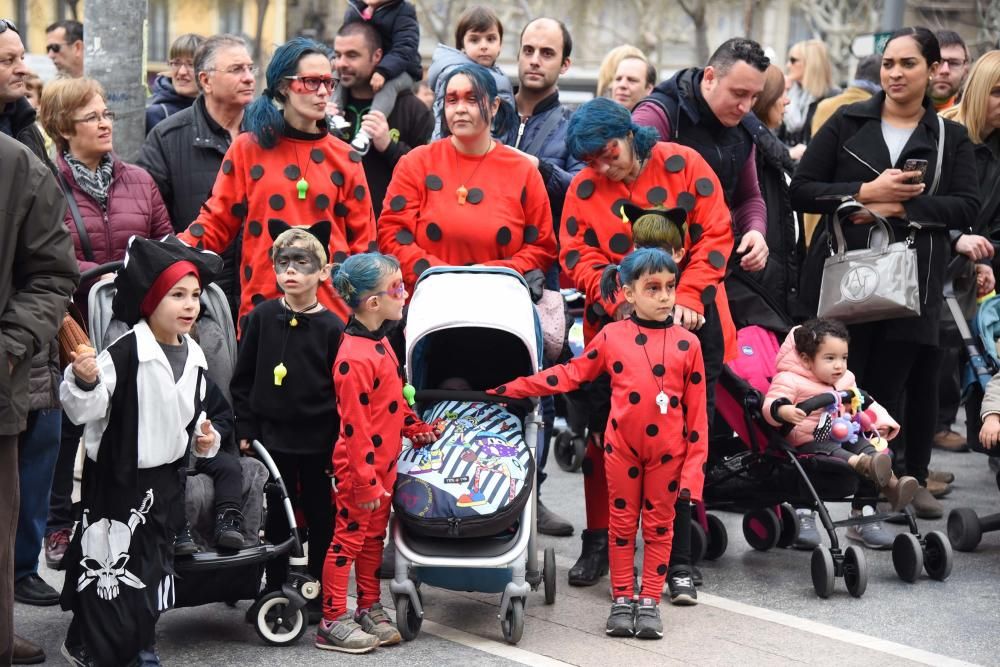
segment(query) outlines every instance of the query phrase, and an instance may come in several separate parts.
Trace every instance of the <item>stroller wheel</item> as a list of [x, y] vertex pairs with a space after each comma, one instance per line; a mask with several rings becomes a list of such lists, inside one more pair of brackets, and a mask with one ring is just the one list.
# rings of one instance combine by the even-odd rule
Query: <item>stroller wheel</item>
[[584, 459], [586, 444], [584, 438], [580, 436], [575, 436], [571, 431], [563, 431], [554, 437], [554, 443], [553, 450], [557, 463], [562, 470], [569, 472], [575, 472], [581, 468]]
[[770, 508], [761, 508], [746, 513], [743, 518], [743, 533], [748, 544], [757, 551], [768, 551], [777, 545], [781, 532], [781, 524], [776, 513]]
[[524, 624], [524, 601], [520, 598], [516, 598], [511, 600], [510, 606], [505, 617], [501, 622], [501, 628], [505, 641], [511, 644], [517, 644], [522, 637]]
[[979, 544], [982, 538], [982, 527], [978, 516], [975, 511], [969, 508], [956, 508], [949, 513], [947, 525], [948, 536], [954, 549], [965, 552], [973, 551]]
[[690, 545], [691, 563], [696, 564], [705, 558], [708, 546], [708, 537], [704, 529], [698, 520], [694, 519], [691, 522], [691, 541]]
[[930, 578], [943, 582], [951, 573], [953, 562], [953, 553], [951, 544], [946, 536], [940, 531], [931, 531], [925, 536], [923, 553], [924, 557], [924, 568]]
[[923, 568], [923, 551], [919, 541], [916, 536], [910, 533], [900, 533], [894, 540], [892, 548], [892, 559], [895, 570], [900, 579], [910, 583], [914, 582]]
[[843, 575], [847, 589], [853, 597], [859, 598], [864, 594], [867, 587], [868, 577], [868, 569], [865, 555], [863, 550], [856, 546], [852, 545], [847, 547], [845, 554], [843, 565]]
[[549, 547], [544, 550], [543, 572], [544, 592], [544, 597], [546, 605], [551, 605], [555, 603], [556, 597], [557, 575], [554, 548]]
[[256, 605], [256, 615], [254, 621], [254, 627], [259, 637], [268, 644], [277, 646], [291, 644], [300, 639], [307, 629], [305, 609], [301, 608], [289, 614], [290, 601], [282, 592], [276, 591], [264, 596]]
[[704, 558], [711, 561], [720, 558], [725, 552], [728, 546], [728, 536], [726, 528], [721, 519], [715, 515], [710, 514], [706, 514], [706, 518], [708, 526], [708, 543]]
[[782, 503], [778, 509], [778, 514], [781, 527], [780, 531], [780, 535], [776, 545], [781, 548], [788, 548], [795, 542], [798, 537], [799, 525], [795, 509], [788, 503]]
[[835, 576], [835, 571], [833, 558], [830, 549], [824, 545], [820, 545], [813, 550], [811, 558], [811, 576], [815, 592], [820, 598], [827, 599], [832, 593], [834, 588]]
[[415, 639], [419, 633], [422, 622], [422, 616], [418, 615], [412, 605], [409, 597], [405, 595], [395, 597], [394, 602], [396, 613], [396, 621], [400, 634], [405, 641], [411, 641]]

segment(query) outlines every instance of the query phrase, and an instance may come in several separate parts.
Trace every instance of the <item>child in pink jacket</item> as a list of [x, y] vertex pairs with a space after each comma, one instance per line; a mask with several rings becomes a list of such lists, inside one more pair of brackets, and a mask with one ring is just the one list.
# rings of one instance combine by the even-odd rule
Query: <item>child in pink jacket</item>
[[[778, 371], [767, 393], [763, 407], [764, 419], [776, 426], [792, 425], [791, 431], [785, 436], [788, 442], [803, 452], [831, 456], [845, 461], [862, 477], [872, 481], [880, 488], [897, 511], [910, 502], [917, 487], [917, 481], [909, 476], [898, 478], [893, 474], [888, 449], [879, 450], [860, 432], [855, 442], [839, 442], [831, 437], [830, 417], [826, 410], [816, 410], [809, 414], [798, 408], [796, 404], [820, 394], [855, 389], [855, 376], [847, 367], [849, 334], [844, 324], [834, 320], [815, 319], [793, 329], [786, 338], [778, 354], [776, 365]], [[873, 427], [882, 438], [891, 439], [899, 433], [899, 424], [875, 401], [868, 407], [875, 415]], [[839, 414], [844, 415], [846, 407], [838, 403]]]

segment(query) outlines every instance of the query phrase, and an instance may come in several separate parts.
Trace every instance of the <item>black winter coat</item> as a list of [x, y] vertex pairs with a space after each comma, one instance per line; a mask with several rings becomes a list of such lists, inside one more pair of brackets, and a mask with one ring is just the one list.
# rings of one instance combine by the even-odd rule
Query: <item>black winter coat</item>
[[152, 96], [145, 110], [145, 124], [147, 136], [158, 123], [182, 110], [191, 106], [195, 98], [185, 96], [177, 93], [170, 78], [164, 75], [158, 75], [152, 86]]
[[[873, 180], [887, 168], [901, 168], [907, 159], [924, 159], [929, 163], [925, 179], [929, 190], [935, 176], [939, 130], [938, 116], [928, 98], [924, 100], [925, 113], [904, 147], [896, 163], [892, 165], [882, 132], [881, 115], [886, 93], [880, 92], [869, 99], [839, 109], [812, 139], [790, 185], [791, 204], [796, 211], [832, 214], [839, 204], [838, 197], [855, 197], [864, 183]], [[951, 248], [947, 229], [968, 231], [980, 210], [974, 150], [965, 128], [945, 119], [944, 155], [939, 184], [935, 195], [920, 195], [904, 203], [908, 221], [942, 226], [917, 231], [915, 235], [922, 310], [920, 317], [886, 321], [883, 331], [887, 339], [937, 346], [945, 269], [951, 256]], [[846, 225], [845, 234], [849, 250], [867, 247], [872, 225]], [[817, 298], [822, 264], [811, 267], [803, 275], [803, 293]], [[906, 220], [890, 219], [897, 239], [908, 233]], [[818, 236], [811, 243], [825, 248], [826, 241]], [[816, 303], [810, 300], [809, 304], [814, 312]]]
[[[419, 53], [420, 29], [414, 5], [404, 0], [390, 0], [374, 8], [370, 24], [377, 29], [383, 40], [383, 57], [375, 71], [383, 75], [387, 81], [407, 72], [416, 81], [422, 80], [422, 67]], [[368, 7], [363, 0], [349, 0], [343, 23], [366, 21], [361, 14]]]

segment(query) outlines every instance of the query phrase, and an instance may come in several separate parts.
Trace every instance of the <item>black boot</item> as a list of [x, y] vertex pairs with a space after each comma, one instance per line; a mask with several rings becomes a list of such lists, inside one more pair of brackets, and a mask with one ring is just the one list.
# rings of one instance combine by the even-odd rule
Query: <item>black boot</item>
[[582, 549], [580, 557], [570, 570], [568, 576], [569, 584], [575, 586], [590, 586], [595, 584], [609, 571], [608, 554], [608, 529], [593, 530], [585, 529], [582, 533]]
[[244, 545], [244, 540], [241, 532], [244, 518], [241, 512], [236, 509], [226, 509], [217, 515], [215, 531], [215, 542], [217, 547], [225, 549], [236, 550], [242, 549]]
[[188, 556], [196, 553], [200, 550], [194, 541], [190, 529], [190, 523], [186, 523], [180, 533], [176, 536], [173, 550], [175, 556]]

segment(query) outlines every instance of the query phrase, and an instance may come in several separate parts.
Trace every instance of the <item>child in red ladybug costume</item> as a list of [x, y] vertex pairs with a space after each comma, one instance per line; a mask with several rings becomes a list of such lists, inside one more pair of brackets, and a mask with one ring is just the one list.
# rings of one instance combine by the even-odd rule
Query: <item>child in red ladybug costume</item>
[[[402, 438], [406, 437], [419, 445], [436, 441], [436, 432], [413, 413], [403, 395], [402, 368], [385, 335], [401, 319], [407, 294], [397, 259], [374, 252], [352, 256], [332, 269], [334, 288], [355, 313], [346, 327], [333, 370], [340, 421], [340, 434], [334, 449], [333, 460], [337, 497], [337, 511], [334, 535], [325, 559], [323, 581], [324, 616], [316, 635], [317, 648], [362, 654], [382, 645], [401, 642], [399, 632], [380, 605], [380, 585], [377, 577], [388, 520]], [[357, 613], [346, 609], [350, 565], [354, 564], [357, 587]]]
[[[679, 271], [668, 253], [658, 248], [643, 248], [626, 255], [620, 266], [610, 265], [602, 278], [602, 299], [614, 304], [619, 280], [625, 300], [634, 310], [629, 317], [607, 325], [591, 339], [584, 354], [569, 362], [494, 389], [497, 394], [517, 398], [568, 392], [606, 372], [611, 378], [611, 413], [604, 437], [604, 460], [609, 501], [609, 552], [613, 603], [605, 631], [610, 636], [663, 637], [658, 605], [668, 568], [676, 500], [688, 490], [682, 484], [702, 485], [707, 451], [707, 429], [704, 370], [700, 343], [695, 335], [672, 321]], [[641, 592], [635, 597], [632, 566], [634, 557], [635, 537], [641, 517], [644, 546]]]

